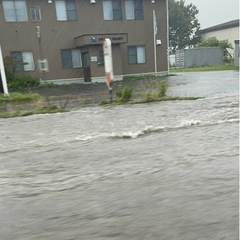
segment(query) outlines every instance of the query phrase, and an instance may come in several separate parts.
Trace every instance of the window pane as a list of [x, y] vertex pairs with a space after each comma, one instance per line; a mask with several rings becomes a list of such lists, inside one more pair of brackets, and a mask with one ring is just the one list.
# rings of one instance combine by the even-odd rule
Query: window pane
[[81, 61], [81, 57], [80, 50], [78, 49], [73, 49], [72, 52], [72, 60], [73, 66], [74, 68], [79, 67], [81, 67], [82, 66]]
[[41, 20], [41, 11], [39, 7], [37, 7], [36, 10], [36, 20]]
[[67, 20], [67, 16], [66, 9], [65, 1], [58, 0], [54, 3], [56, 3], [56, 8], [57, 20], [61, 21], [66, 20]]
[[104, 64], [104, 55], [103, 50], [99, 50], [98, 55], [98, 65], [103, 66]]
[[30, 9], [31, 13], [32, 20], [37, 20], [36, 13], [36, 9], [34, 8], [32, 8]]
[[142, 0], [135, 0], [135, 9], [143, 9], [143, 4]]
[[143, 4], [142, 0], [135, 0], [135, 19], [143, 19]]
[[76, 11], [67, 11], [67, 20], [73, 21], [77, 20]]
[[138, 46], [137, 49], [137, 63], [145, 63], [145, 47], [141, 46]]
[[136, 56], [129, 56], [129, 63], [132, 64], [136, 64], [137, 63], [137, 59]]
[[112, 1], [103, 1], [103, 6], [104, 20], [113, 20], [113, 16], [112, 5]]
[[15, 12], [14, 5], [13, 1], [3, 1], [3, 6], [5, 18], [6, 21], [16, 21], [16, 16]]
[[72, 1], [67, 0], [69, 1], [66, 1], [67, 16], [67, 20], [77, 20], [76, 9], [75, 0], [70, 0]]
[[30, 9], [31, 11], [31, 16], [33, 21], [40, 21], [41, 19], [40, 8], [38, 7], [34, 7]]
[[128, 49], [129, 55], [136, 55], [137, 54], [136, 47], [129, 47]]
[[63, 50], [61, 51], [62, 59], [63, 68], [72, 68], [72, 61], [71, 50]]
[[27, 21], [27, 18], [26, 5], [25, 1], [15, 1], [15, 7], [17, 19], [17, 21]]
[[22, 52], [22, 56], [23, 60], [24, 63], [28, 63], [25, 65], [24, 64], [24, 69], [25, 71], [34, 70], [34, 67], [33, 56], [32, 52]]
[[121, 1], [119, 0], [113, 0], [113, 19], [117, 20], [122, 19], [122, 10]]
[[18, 63], [15, 69], [15, 71], [24, 71], [23, 65], [23, 61], [21, 52], [19, 51], [14, 51], [16, 52], [11, 52], [11, 56], [15, 59], [16, 59]]
[[75, 10], [76, 12], [76, 9], [75, 0], [67, 0], [66, 3], [66, 9], [69, 10]]
[[143, 19], [143, 11], [141, 10], [135, 10], [135, 19]]
[[134, 1], [130, 0], [131, 1], [127, 0], [129, 1], [125, 1], [125, 5], [126, 19], [129, 20], [134, 19]]
[[137, 63], [137, 52], [136, 47], [128, 47], [128, 59], [130, 64], [134, 64]]

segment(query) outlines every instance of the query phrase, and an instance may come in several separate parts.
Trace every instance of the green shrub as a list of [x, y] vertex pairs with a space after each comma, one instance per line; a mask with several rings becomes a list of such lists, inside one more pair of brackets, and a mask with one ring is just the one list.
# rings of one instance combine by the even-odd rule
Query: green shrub
[[155, 94], [150, 93], [152, 92], [148, 92], [145, 97], [144, 102], [147, 102], [145, 103], [156, 101], [156, 97]]
[[131, 100], [132, 96], [133, 89], [131, 88], [123, 88], [121, 89], [117, 89], [116, 91], [116, 95], [119, 99], [120, 102], [127, 102]]
[[8, 71], [6, 71], [6, 76], [9, 90], [23, 90], [25, 89], [38, 87], [40, 84], [40, 82], [38, 78], [34, 78], [30, 76], [16, 77]]
[[161, 81], [159, 85], [158, 97], [161, 98], [161, 97], [165, 97], [166, 96], [167, 88], [168, 90], [168, 85], [167, 81], [163, 80], [165, 81]]

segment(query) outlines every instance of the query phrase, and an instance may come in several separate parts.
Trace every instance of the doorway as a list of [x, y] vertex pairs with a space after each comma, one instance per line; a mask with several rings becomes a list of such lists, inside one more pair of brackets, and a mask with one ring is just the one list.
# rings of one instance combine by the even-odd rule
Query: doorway
[[83, 62], [83, 66], [84, 78], [84, 82], [91, 82], [91, 74], [90, 63], [89, 52], [85, 52], [82, 54]]

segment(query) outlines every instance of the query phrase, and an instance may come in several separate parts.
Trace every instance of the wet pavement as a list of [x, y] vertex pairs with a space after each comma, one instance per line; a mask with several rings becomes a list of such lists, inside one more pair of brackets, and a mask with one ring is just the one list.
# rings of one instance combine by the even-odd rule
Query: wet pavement
[[177, 96], [204, 96], [204, 98], [194, 101], [174, 101], [145, 104], [108, 107], [88, 107], [73, 112], [5, 119], [0, 119], [0, 232], [1, 240], [35, 240], [112, 239], [116, 240], [131, 239], [164, 239], [188, 240], [197, 239], [201, 240], [216, 239], [237, 240], [239, 235], [238, 227], [239, 211], [238, 164], [239, 152], [239, 118], [238, 71], [221, 72], [185, 73], [167, 79], [170, 83], [169, 94]]

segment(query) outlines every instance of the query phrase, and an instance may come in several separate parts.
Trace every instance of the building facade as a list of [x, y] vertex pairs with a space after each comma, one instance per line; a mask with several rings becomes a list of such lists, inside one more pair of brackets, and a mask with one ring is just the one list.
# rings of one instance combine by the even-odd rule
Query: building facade
[[[30, 75], [34, 77], [39, 77], [43, 80], [59, 82], [96, 82], [105, 81], [103, 46], [104, 38], [110, 38], [112, 45], [114, 80], [120, 80], [125, 75], [152, 74], [156, 72], [160, 74], [164, 74], [168, 73], [168, 21], [167, 0], [16, 0], [2, 0], [0, 3], [0, 41], [2, 48], [3, 56], [11, 56], [18, 60], [19, 63], [14, 71], [17, 76]], [[39, 70], [39, 60], [47, 59], [49, 71], [42, 73]], [[154, 39], [155, 33], [157, 43], [155, 48]], [[156, 13], [156, 20], [154, 20], [153, 14], [154, 10]], [[23, 62], [28, 64], [21, 64]]]
[[[228, 42], [232, 44], [233, 48], [235, 48], [235, 44], [234, 42], [239, 39], [239, 20], [234, 20], [232, 21], [231, 21], [214, 26], [204, 29], [201, 32], [202, 39], [205, 40], [210, 38], [215, 37], [219, 40], [228, 40]], [[229, 48], [229, 52], [234, 58], [234, 50], [230, 49]]]

